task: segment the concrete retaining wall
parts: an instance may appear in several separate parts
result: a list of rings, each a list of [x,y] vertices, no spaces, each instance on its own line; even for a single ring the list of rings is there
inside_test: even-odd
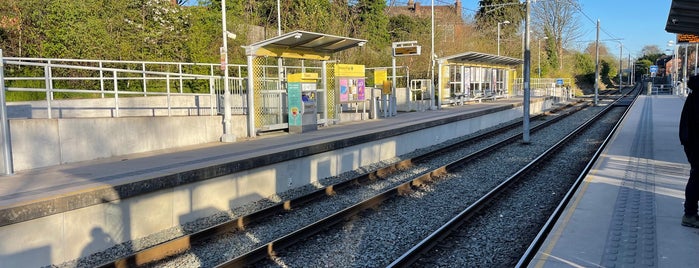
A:
[[[10,123],[14,170],[18,171],[69,163],[143,152],[154,151],[219,141],[222,131],[222,116],[174,116],[172,117],[131,117],[109,118],[70,118],[48,119],[11,119]],[[238,137],[246,137],[245,116],[232,116],[233,133]]]

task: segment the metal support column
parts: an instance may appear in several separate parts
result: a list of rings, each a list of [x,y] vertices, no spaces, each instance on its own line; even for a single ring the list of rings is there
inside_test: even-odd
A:
[[[6,97],[5,92],[4,67],[4,62],[3,58],[2,49],[0,49],[0,120],[2,121],[0,124],[0,131],[3,136],[2,151],[4,163],[5,173],[7,175],[12,175],[14,171],[12,157],[11,134],[9,126],[9,119],[7,113]]]
[[[525,41],[524,57],[523,80],[524,91],[523,102],[524,109],[523,114],[523,143],[529,143],[530,141],[530,97],[530,79],[531,81],[530,72],[530,48],[529,44],[530,30],[530,15],[531,11],[530,6],[530,0],[526,0],[526,7],[525,34],[524,33]]]
[[[254,83],[253,56],[248,54],[247,59],[248,70],[247,93],[247,104],[248,112],[247,117],[248,137],[256,137],[255,116],[254,89]]]

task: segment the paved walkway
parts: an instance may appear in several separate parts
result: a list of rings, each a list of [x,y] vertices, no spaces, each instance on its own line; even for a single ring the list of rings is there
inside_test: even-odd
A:
[[[568,206],[530,266],[537,267],[699,267],[699,229],[685,227],[680,224],[683,213],[684,189],[689,173],[689,166],[678,138],[678,124],[684,97],[666,96],[640,96],[627,117]]]

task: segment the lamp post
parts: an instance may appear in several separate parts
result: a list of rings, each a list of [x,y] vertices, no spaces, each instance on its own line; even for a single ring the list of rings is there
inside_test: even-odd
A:
[[[538,77],[541,78],[541,63],[540,65],[541,58],[540,47],[540,43],[542,39],[539,39],[538,42]],[[544,40],[548,39],[548,37],[546,36],[544,36],[543,39]]]
[[[507,20],[506,20],[502,22],[498,22],[497,27],[497,55],[500,56],[500,34],[501,24],[507,24],[511,23]]]
[[[230,34],[232,38],[234,35],[229,33],[226,28],[226,11],[225,0],[221,1],[222,11],[222,32],[223,46],[221,49],[221,67],[224,72],[224,79],[223,83],[224,89],[223,134],[221,137],[221,142],[235,142],[236,138],[234,134],[231,133],[231,112],[230,97],[229,81],[228,58],[228,54],[227,37],[228,39]]]

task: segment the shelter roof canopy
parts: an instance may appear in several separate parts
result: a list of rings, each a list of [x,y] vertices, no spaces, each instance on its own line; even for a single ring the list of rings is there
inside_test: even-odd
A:
[[[689,34],[699,34],[699,0],[672,0],[672,1],[665,30],[670,33]]]
[[[336,36],[332,35],[297,30],[275,37],[252,44],[248,46],[243,46],[246,50],[246,55],[257,56],[265,56],[306,59],[327,60],[334,53],[342,51],[351,48],[365,45],[367,40]]]
[[[472,64],[487,64],[507,66],[514,66],[522,64],[523,60],[515,58],[508,57],[482,53],[476,52],[467,52],[459,54],[444,57],[437,59],[441,62]]]

